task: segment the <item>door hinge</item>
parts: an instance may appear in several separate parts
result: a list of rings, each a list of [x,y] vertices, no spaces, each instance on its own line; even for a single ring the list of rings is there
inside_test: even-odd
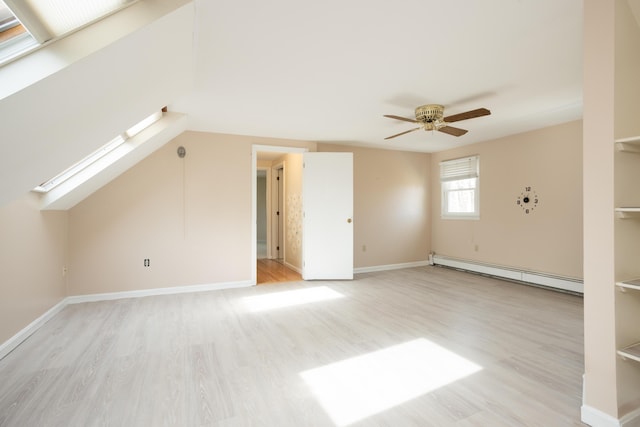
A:
[[[279,217],[280,213],[279,210],[278,212],[277,210],[276,215],[278,215]]]
[[[278,250],[279,252],[280,248],[279,245],[278,247],[277,245],[276,250]]]

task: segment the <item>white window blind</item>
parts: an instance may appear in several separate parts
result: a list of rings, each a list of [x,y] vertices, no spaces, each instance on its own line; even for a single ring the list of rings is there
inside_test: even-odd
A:
[[[479,156],[462,158],[444,161],[440,163],[441,190],[442,190],[441,206],[442,218],[455,219],[479,219]]]
[[[25,2],[30,6],[34,13],[45,25],[55,38],[118,9],[129,2],[126,0],[58,0],[54,1],[48,0],[26,0]]]
[[[464,158],[444,161],[440,163],[440,177],[442,182],[472,178],[477,178],[479,175],[479,160],[478,156]]]
[[[59,37],[114,12],[135,1],[136,0],[84,0],[80,1],[74,0],[4,0],[6,4],[32,35],[40,43]]]

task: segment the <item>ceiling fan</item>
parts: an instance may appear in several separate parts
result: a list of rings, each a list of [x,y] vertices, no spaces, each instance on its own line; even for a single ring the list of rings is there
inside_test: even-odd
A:
[[[450,126],[449,123],[460,121],[483,116],[492,114],[487,108],[481,108],[445,117],[444,116],[444,106],[437,104],[428,104],[420,106],[415,109],[415,119],[408,118],[392,115],[383,115],[386,117],[398,120],[414,123],[419,123],[420,126],[383,139],[387,140],[421,129],[428,130],[435,130],[458,137],[467,133],[467,130]]]

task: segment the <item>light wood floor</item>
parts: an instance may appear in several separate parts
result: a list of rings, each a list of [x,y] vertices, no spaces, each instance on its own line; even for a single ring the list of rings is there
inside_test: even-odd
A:
[[[268,284],[286,282],[295,281],[299,281],[302,279],[300,274],[287,267],[281,262],[271,259],[257,259],[257,284]]]
[[[355,275],[354,281],[296,282],[210,292],[128,299],[69,305],[0,362],[0,426],[337,426],[493,426],[579,426],[583,364],[583,298],[437,267],[426,267]],[[347,423],[340,421],[316,388],[313,392],[301,374],[320,367],[320,378],[339,383],[345,391],[347,378],[332,378],[329,372],[347,360],[355,368],[368,357],[385,354],[397,370],[416,369],[397,361],[386,350],[417,340],[432,343],[456,355],[436,362],[425,356],[423,367],[439,372],[450,360],[463,358],[478,367],[478,371],[430,390],[416,393],[384,407],[362,402],[357,392],[343,398],[344,408],[373,406]],[[395,380],[380,367],[361,378],[367,387],[383,379]],[[340,297],[303,303],[294,296]],[[269,309],[264,303],[300,303]]]

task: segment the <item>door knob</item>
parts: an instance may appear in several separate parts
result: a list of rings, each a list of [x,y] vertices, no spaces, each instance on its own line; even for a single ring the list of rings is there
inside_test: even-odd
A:
[[[347,220],[347,223],[351,223],[352,221],[351,217],[350,219],[349,217]]]

